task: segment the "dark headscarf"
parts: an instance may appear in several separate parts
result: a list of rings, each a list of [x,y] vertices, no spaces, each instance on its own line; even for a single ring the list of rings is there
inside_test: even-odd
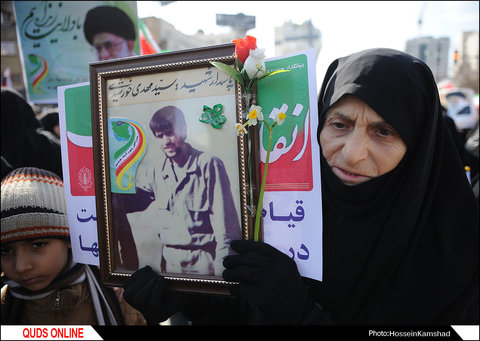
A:
[[[359,97],[396,129],[407,146],[407,152],[398,166],[389,173],[355,186],[344,185],[333,173],[322,154],[321,160],[324,225],[324,269],[323,282],[310,282],[312,295],[331,312],[334,319],[343,324],[478,324],[478,279],[479,261],[478,208],[453,142],[448,134],[442,117],[437,87],[430,69],[421,61],[407,54],[389,49],[371,49],[335,60],[328,68],[318,100],[320,134],[328,108],[348,93]]]
[[[43,116],[39,119],[44,129],[50,132],[55,133],[54,128],[56,127],[54,126],[59,126],[59,113],[56,111],[52,111],[54,112],[50,112]]]
[[[19,92],[13,89],[5,88],[1,88],[1,144],[2,168],[4,161],[13,169],[23,167],[35,167],[51,171],[62,178],[62,169],[60,139],[55,135],[43,129],[32,108]],[[2,170],[2,178],[4,175]]]

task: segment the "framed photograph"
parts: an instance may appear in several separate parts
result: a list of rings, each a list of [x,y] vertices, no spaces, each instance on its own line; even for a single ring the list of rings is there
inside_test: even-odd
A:
[[[234,124],[246,122],[242,113],[246,110],[241,87],[228,75],[211,65],[210,60],[234,65],[234,43],[210,47],[91,63],[90,72],[95,188],[102,282],[111,285],[120,285],[136,270],[148,265],[166,278],[171,290],[215,294],[228,294],[229,283],[222,280],[223,260],[231,252],[230,245],[232,239],[253,239],[254,208],[257,197],[259,160],[256,154],[258,137],[237,136]]]

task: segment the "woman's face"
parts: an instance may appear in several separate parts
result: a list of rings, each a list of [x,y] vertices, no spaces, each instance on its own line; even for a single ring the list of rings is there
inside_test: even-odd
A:
[[[320,142],[324,156],[335,175],[346,185],[356,185],[389,172],[397,166],[405,154],[407,149],[405,144],[393,127],[389,124],[362,100],[355,96],[349,95],[343,97],[328,110],[323,128],[320,134]]]

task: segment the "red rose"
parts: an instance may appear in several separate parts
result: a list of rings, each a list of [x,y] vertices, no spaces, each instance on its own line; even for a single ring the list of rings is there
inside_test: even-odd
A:
[[[243,64],[249,55],[250,51],[251,50],[255,50],[257,47],[256,42],[256,38],[252,36],[247,35],[245,39],[240,38],[238,39],[233,40],[233,41],[235,45],[235,52],[238,58]]]

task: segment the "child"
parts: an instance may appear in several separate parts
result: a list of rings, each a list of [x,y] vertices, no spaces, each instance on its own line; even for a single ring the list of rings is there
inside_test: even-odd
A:
[[[123,300],[120,304],[113,290],[100,284],[97,278],[99,269],[86,265],[73,262],[72,257],[63,184],[62,180],[52,172],[30,167],[16,169],[6,176],[1,185],[1,258],[2,280],[1,324],[33,324],[40,325],[55,324],[62,325],[75,324],[98,325],[145,324],[143,317]]]

